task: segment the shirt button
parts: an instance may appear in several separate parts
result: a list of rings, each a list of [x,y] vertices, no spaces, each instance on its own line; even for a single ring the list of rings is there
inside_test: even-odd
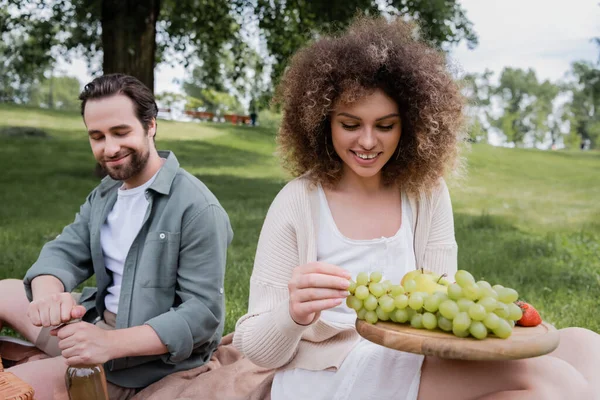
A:
[[[163,233],[162,232],[159,236],[160,239],[165,239],[166,235]]]

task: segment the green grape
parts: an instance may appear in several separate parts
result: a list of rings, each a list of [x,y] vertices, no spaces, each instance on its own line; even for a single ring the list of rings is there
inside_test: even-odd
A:
[[[355,294],[355,291],[357,286],[356,282],[351,279],[350,278],[350,283],[348,289],[348,290],[351,294]]]
[[[458,270],[455,275],[455,281],[462,287],[463,287],[475,284],[475,282],[474,278],[468,271],[464,270]]]
[[[469,329],[470,334],[477,339],[485,339],[487,336],[487,329],[485,325],[480,321],[473,321]]]
[[[477,304],[478,304],[484,307],[487,312],[491,312],[495,310],[497,306],[497,302],[494,298],[490,297],[484,297],[479,300]]]
[[[492,289],[492,288],[491,284],[486,281],[482,280],[479,281],[475,283],[483,290],[485,288]]]
[[[386,280],[382,282],[381,283],[383,287],[386,293],[389,292],[392,286],[392,282],[390,280]]]
[[[378,306],[375,311],[379,320],[386,321],[390,319],[389,314],[389,313],[385,311],[380,307],[382,306]]]
[[[510,324],[504,319],[500,319],[499,322],[498,326],[494,329],[492,329],[492,332],[498,337],[504,339],[509,338],[512,333],[512,328]]]
[[[448,293],[440,292],[436,292],[432,295],[438,298],[440,303],[444,301],[449,299],[449,296],[446,294]]]
[[[459,306],[459,310],[462,311],[468,312],[468,311],[473,304],[475,304],[473,301],[465,298],[462,298],[457,301],[457,305]]]
[[[456,283],[449,285],[448,289],[448,297],[453,300],[458,300],[463,297],[463,291],[461,287],[461,286]]]
[[[440,313],[446,318],[450,320],[454,319],[455,316],[459,313],[459,309],[457,303],[452,300],[446,300],[440,304],[439,309]]]
[[[429,312],[427,312],[423,314],[422,319],[422,323],[425,328],[429,330],[434,330],[437,326],[437,319],[435,315]]]
[[[368,285],[369,281],[369,276],[367,272],[359,272],[356,278],[357,285],[361,285],[365,286]]]
[[[412,295],[416,295],[421,296],[425,301],[425,298],[429,296],[429,293],[420,291],[416,291],[409,294],[412,296]]]
[[[367,312],[367,311],[363,306],[357,313],[357,318],[361,320],[363,320],[365,319],[365,315]]]
[[[378,298],[382,296],[385,292],[385,291],[382,284],[380,283],[371,283],[369,286],[369,290],[371,294]]]
[[[368,311],[373,311],[377,308],[378,304],[377,298],[374,295],[370,294],[369,294],[367,298],[364,301],[363,305],[367,310]]]
[[[367,287],[367,286],[362,285],[358,285],[355,291],[355,295],[358,299],[363,300],[365,300],[369,295],[369,290]]]
[[[360,311],[363,307],[363,301],[359,299],[352,295],[351,295],[346,298],[346,303],[348,307],[353,309],[356,311]]]
[[[469,336],[469,334],[468,330],[460,330],[456,329],[453,325],[452,331],[454,335],[461,338],[465,338]]]
[[[484,319],[483,322],[486,327],[491,330],[495,329],[498,327],[500,319],[495,313],[488,313]]]
[[[378,320],[378,318],[376,312],[372,310],[365,312],[365,321],[369,322],[367,323],[375,324]]]
[[[480,298],[490,297],[491,298],[496,299],[498,298],[498,294],[497,293],[494,289],[490,288],[485,288],[481,289],[481,294]]]
[[[499,302],[497,303],[497,307],[494,311],[494,313],[498,315],[500,318],[507,319],[509,315],[509,310],[507,305],[503,303]]]
[[[516,290],[509,288],[504,288],[498,291],[497,290],[498,296],[498,300],[506,304],[512,303],[518,300],[518,293]]]
[[[404,294],[400,294],[402,295],[395,296],[394,299],[394,304],[396,308],[401,309],[405,308],[408,306],[408,302],[409,298]]]
[[[388,313],[394,310],[395,306],[394,303],[394,299],[387,295],[383,295],[379,300],[379,304],[383,311],[387,312]]]
[[[473,285],[469,285],[462,287],[464,297],[473,301],[475,301],[480,298],[481,294],[481,289],[475,284],[471,284]]]
[[[381,281],[383,276],[381,272],[379,271],[375,271],[370,274],[370,282],[373,283],[377,283]]]
[[[400,322],[396,319],[395,314],[395,312],[393,311],[389,313],[389,318],[392,322],[396,323]]]
[[[504,287],[503,285],[497,284],[495,285],[493,285],[492,288],[494,290],[497,292],[499,289],[503,289]]]
[[[438,326],[444,331],[449,332],[452,330],[453,322],[448,319],[440,315],[440,316],[437,317],[438,321]]]
[[[417,287],[417,286],[416,282],[412,279],[408,279],[404,284],[404,288],[406,291],[407,292],[411,293],[415,291]]]
[[[516,323],[516,321],[510,320],[508,320],[508,322],[512,329],[513,327],[514,329],[514,327]]]
[[[409,309],[403,308],[405,309],[396,309],[394,312],[394,316],[397,321],[397,322],[402,323],[409,321],[410,317],[408,310]]]
[[[423,324],[422,319],[423,315],[418,313],[415,313],[411,318],[410,323],[413,328],[419,329],[423,328]]]
[[[433,296],[429,296],[424,300],[423,305],[424,309],[429,312],[431,313],[435,313],[439,308],[440,303],[441,305],[442,299],[442,298],[438,296],[434,295]]]
[[[405,293],[403,286],[399,285],[392,285],[390,289],[390,293],[395,299],[395,297]]]
[[[424,304],[423,297],[420,295],[414,294],[409,297],[408,304],[411,309],[416,310],[420,310],[423,306],[423,302]]]
[[[512,320],[513,321],[517,321],[521,319],[523,315],[522,309],[517,305],[515,303],[511,303],[507,305],[508,307],[509,312],[508,319]]]
[[[452,327],[460,331],[467,331],[472,322],[472,321],[467,312],[459,312],[456,316],[452,321]]]
[[[487,313],[485,308],[482,305],[478,304],[473,304],[469,309],[468,313],[471,318],[476,321],[482,321],[485,317]]]

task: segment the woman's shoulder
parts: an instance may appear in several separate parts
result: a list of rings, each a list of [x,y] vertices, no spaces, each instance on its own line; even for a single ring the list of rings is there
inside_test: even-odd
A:
[[[276,200],[282,201],[283,200],[288,201],[299,200],[306,197],[310,194],[312,190],[316,189],[316,186],[308,176],[302,174],[302,176],[295,178],[290,181],[286,183],[276,196]]]

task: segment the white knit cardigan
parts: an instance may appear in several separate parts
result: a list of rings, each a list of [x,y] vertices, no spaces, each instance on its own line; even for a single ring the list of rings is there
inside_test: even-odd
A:
[[[316,187],[307,178],[301,177],[290,181],[278,194],[270,207],[260,234],[251,280],[248,313],[237,321],[233,343],[245,356],[257,365],[269,368],[301,368],[311,370],[337,369],[359,338],[354,327],[342,329],[318,319],[308,326],[297,325],[289,313],[289,300],[288,283],[295,267],[315,261],[317,257],[316,238],[318,230],[319,206]],[[452,209],[448,190],[444,181],[440,180],[439,185],[427,193],[409,197],[413,216],[412,227],[417,268],[423,267],[439,273],[446,273],[452,278],[457,269],[457,245],[455,239]]]

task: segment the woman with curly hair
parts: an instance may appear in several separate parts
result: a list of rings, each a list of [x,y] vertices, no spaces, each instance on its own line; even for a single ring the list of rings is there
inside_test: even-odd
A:
[[[388,349],[361,339],[354,328],[355,312],[344,305],[350,278],[362,270],[381,270],[386,278],[398,282],[406,272],[422,267],[453,276],[457,268],[457,253],[450,196],[442,176],[458,166],[461,135],[464,130],[463,98],[457,85],[446,69],[444,56],[416,38],[414,26],[398,20],[360,18],[340,36],[325,36],[296,54],[282,79],[277,99],[283,106],[283,118],[278,140],[285,166],[297,177],[283,188],[271,205],[260,235],[251,281],[248,313],[238,321],[233,344],[257,365],[277,369],[270,392],[273,399],[461,399],[474,398],[497,399],[564,399],[569,395],[584,399],[595,371],[591,360],[600,359],[598,335],[586,330],[562,330],[563,344],[552,356],[509,362],[473,362],[446,360]]]

